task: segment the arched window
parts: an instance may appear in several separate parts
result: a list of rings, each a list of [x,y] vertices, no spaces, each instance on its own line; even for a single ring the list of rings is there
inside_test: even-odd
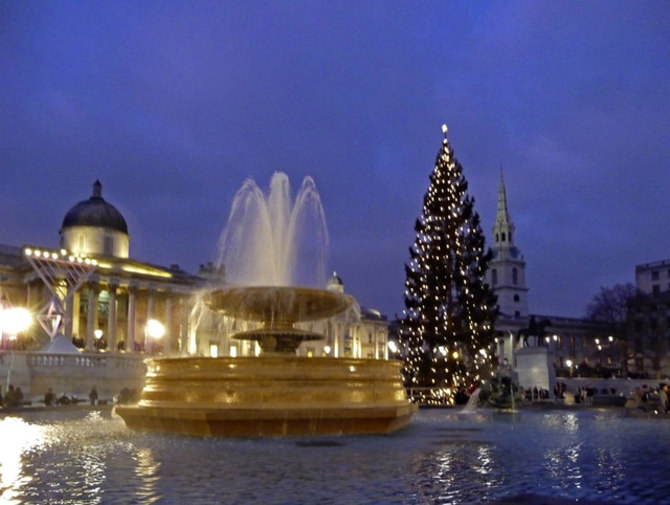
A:
[[[512,283],[515,285],[519,284],[518,283],[518,272],[517,268],[513,268],[512,271]]]
[[[502,242],[505,242],[506,238],[506,236],[504,232],[501,234],[501,238]]]

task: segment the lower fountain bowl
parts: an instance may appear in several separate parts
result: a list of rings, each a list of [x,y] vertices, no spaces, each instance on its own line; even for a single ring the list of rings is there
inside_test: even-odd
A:
[[[262,356],[258,357],[214,358],[163,358],[148,361],[146,384],[137,405],[120,405],[115,409],[130,429],[203,436],[240,437],[297,436],[388,433],[407,426],[417,407],[408,401],[400,373],[401,362],[396,361],[338,358],[308,358],[292,356]]]

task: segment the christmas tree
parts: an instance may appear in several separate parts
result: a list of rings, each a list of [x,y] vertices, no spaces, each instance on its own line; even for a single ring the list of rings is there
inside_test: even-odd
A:
[[[474,199],[467,194],[468,185],[459,162],[455,157],[446,137],[447,127],[443,126],[445,136],[430,179],[430,186],[424,197],[423,210],[415,225],[416,239],[410,250],[410,260],[406,267],[405,313],[400,323],[400,336],[404,361],[403,371],[407,388],[414,388],[415,398],[426,404],[454,404],[466,390],[491,376],[495,360],[493,324],[496,316],[496,299],[484,278],[492,253],[485,250],[485,241],[478,214],[474,210]]]

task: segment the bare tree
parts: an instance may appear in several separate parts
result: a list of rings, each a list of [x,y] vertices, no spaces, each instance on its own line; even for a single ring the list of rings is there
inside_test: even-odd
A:
[[[612,287],[601,287],[599,292],[595,295],[587,307],[585,316],[589,319],[603,322],[610,323],[617,332],[621,334],[624,331],[626,323],[628,301],[636,295],[636,288],[630,283],[625,284],[617,284]]]
[[[610,350],[615,352],[616,356],[612,356],[620,361],[622,372],[625,376],[628,372],[628,345],[626,332],[629,301],[637,294],[636,289],[630,282],[626,284],[617,284],[612,287],[601,287],[599,292],[595,295],[586,310],[586,317],[592,320],[608,324],[612,337],[615,339],[614,348]]]

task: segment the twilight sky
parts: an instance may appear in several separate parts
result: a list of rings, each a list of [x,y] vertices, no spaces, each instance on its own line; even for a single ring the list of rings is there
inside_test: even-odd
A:
[[[103,183],[103,197],[125,214],[131,237],[131,258],[162,265],[177,263],[188,272],[215,258],[218,238],[226,222],[234,194],[248,176],[266,189],[273,171],[286,171],[296,190],[305,174],[314,177],[325,208],[331,240],[330,270],[336,270],[361,305],[379,308],[390,317],[403,310],[404,264],[442,137],[441,123],[449,125],[449,139],[464,170],[490,245],[501,165],[504,170],[510,213],[517,230],[515,239],[526,260],[531,313],[580,317],[599,287],[634,281],[635,264],[670,258],[670,164],[670,4],[666,1],[359,1],[56,1],[2,0],[0,8],[0,244],[57,246],[59,228],[67,209],[90,196],[95,179]]]

